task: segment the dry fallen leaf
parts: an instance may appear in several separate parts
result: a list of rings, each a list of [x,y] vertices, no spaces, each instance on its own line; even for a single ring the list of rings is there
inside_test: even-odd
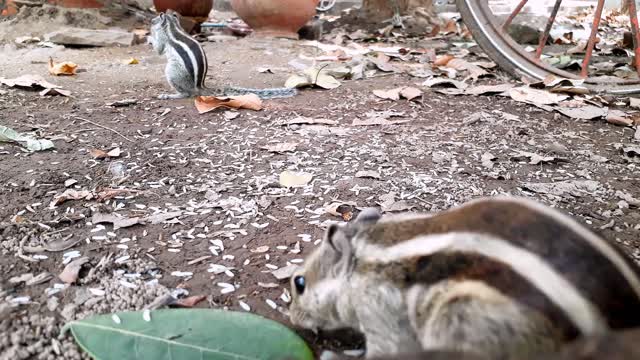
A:
[[[342,217],[343,219],[347,217],[351,217],[353,214],[353,210],[357,204],[354,202],[334,202],[329,204],[324,207],[325,212],[332,215]]]
[[[447,62],[446,65],[448,67],[460,71],[468,71],[469,75],[472,79],[476,80],[480,77],[485,76],[489,74],[486,70],[477,65],[470,63],[463,59],[459,58],[454,58]]]
[[[79,273],[83,265],[89,261],[89,257],[81,257],[72,261],[68,264],[66,266],[62,272],[58,277],[65,283],[70,284],[74,283],[78,280]]]
[[[403,98],[405,98],[410,101],[411,100],[415,98],[421,97],[423,93],[421,90],[413,87],[405,87],[401,89],[400,94]]]
[[[445,78],[435,78],[427,80],[421,85],[425,86],[430,87],[430,88],[442,86],[443,87],[450,87],[452,86],[458,89],[465,89],[469,86],[465,83],[457,80]]]
[[[132,218],[119,216],[112,214],[94,213],[92,217],[92,223],[97,224],[105,223],[109,223],[113,224],[113,231],[117,230],[121,228],[125,228],[140,224],[143,222],[141,218],[137,217]]]
[[[66,189],[63,193],[59,195],[54,197],[49,207],[52,208],[65,202],[69,200],[92,199],[93,195],[90,191],[84,190],[79,191],[71,189]]]
[[[168,306],[187,308],[191,308],[198,304],[200,302],[206,299],[206,296],[202,295],[198,295],[196,296],[192,296],[185,298],[181,299],[177,299],[169,302]]]
[[[507,92],[515,86],[513,84],[505,83],[506,84],[490,85],[480,85],[472,87],[467,88],[464,93],[470,95],[498,94],[501,94]]]
[[[48,69],[50,74],[58,76],[59,75],[75,75],[78,65],[74,63],[70,62],[63,62],[55,64],[52,58],[49,58]]]
[[[520,102],[531,103],[537,105],[549,105],[556,104],[560,102],[569,98],[569,96],[567,95],[553,93],[546,91],[523,86],[524,87],[513,88],[509,90],[509,94],[512,99]]]
[[[57,88],[48,88],[43,90],[38,94],[41,96],[55,95],[59,95],[67,97],[71,96],[71,91]]]
[[[295,272],[298,268],[298,266],[293,264],[285,267],[280,268],[271,272],[278,280],[284,280],[290,278]]]
[[[132,58],[125,60],[123,63],[126,65],[132,65],[139,64],[139,63],[138,59],[134,58]]]
[[[29,75],[23,75],[17,78],[12,79],[0,78],[0,83],[10,87],[17,87],[32,88],[37,87],[46,89],[53,88],[60,88],[60,86],[50,83],[40,76],[28,74]]]
[[[279,178],[279,182],[281,186],[289,188],[292,187],[299,187],[307,185],[312,179],[313,175],[308,173],[296,173],[289,171],[285,171],[280,174]]]
[[[633,119],[618,115],[611,112],[607,114],[606,119],[607,122],[615,125],[622,126],[633,126],[634,122],[634,120]]]
[[[373,90],[373,94],[378,97],[384,99],[395,100],[399,100],[400,98],[400,94],[401,88],[394,88],[396,89],[384,90]]]
[[[262,109],[262,101],[256,94],[249,94],[245,95],[226,97],[204,96],[200,96],[195,99],[195,105],[200,114],[209,112],[221,107],[227,108],[246,109],[254,110],[258,111]]]
[[[440,56],[435,60],[433,65],[436,66],[446,66],[449,62],[455,58],[453,55],[442,55],[444,56]]]
[[[93,158],[98,160],[102,159],[119,157],[121,155],[121,151],[119,147],[117,147],[107,152],[107,151],[102,150],[98,149],[94,149],[90,150],[90,153]]]
[[[555,110],[568,117],[575,119],[588,120],[599,119],[607,116],[608,112],[608,108],[602,108],[597,106],[591,105],[586,105],[584,106],[571,108],[567,107],[558,106],[554,107]]]

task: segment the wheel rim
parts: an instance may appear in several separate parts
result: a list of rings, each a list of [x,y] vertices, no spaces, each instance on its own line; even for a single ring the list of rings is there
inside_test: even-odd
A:
[[[506,33],[502,30],[500,25],[495,22],[497,18],[490,8],[488,0],[464,0],[475,23],[486,36],[486,40],[490,42],[492,47],[511,63],[521,74],[538,80],[542,80],[550,74],[569,79],[584,79],[586,84],[609,87],[614,86],[640,85],[640,79],[635,79],[629,80],[617,78],[598,78],[590,77],[584,78],[577,74],[560,69],[547,64],[535,57],[534,54],[525,51],[524,47],[516,42]]]
[[[335,5],[336,1],[337,0],[320,0],[316,8],[319,11],[327,11],[331,9]]]

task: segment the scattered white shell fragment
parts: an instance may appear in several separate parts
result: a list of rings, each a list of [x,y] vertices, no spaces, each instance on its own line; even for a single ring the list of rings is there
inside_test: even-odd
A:
[[[96,296],[104,296],[106,293],[106,291],[101,289],[91,288],[89,288],[88,291],[92,294]]]
[[[151,317],[150,310],[147,309],[143,311],[143,318],[146,322],[150,322],[151,321]]]
[[[19,297],[11,298],[10,301],[12,304],[21,305],[28,304],[30,301],[30,297],[28,296],[23,296]]]
[[[32,258],[38,260],[43,260],[48,259],[48,256],[39,254],[35,254],[37,255],[33,255]]]
[[[299,264],[304,262],[304,259],[298,258],[290,260],[291,263],[295,264]]]
[[[270,299],[266,299],[266,301],[267,305],[271,307],[271,308],[275,310],[276,308],[277,310],[277,305],[274,301]]]
[[[113,314],[112,317],[111,317],[113,321],[117,324],[121,324],[121,320],[118,316],[117,314]]]
[[[194,273],[190,272],[175,271],[171,273],[172,276],[179,277],[190,277],[194,275],[192,274]]]
[[[273,270],[277,270],[278,268],[277,266],[270,264],[266,264],[265,266],[270,269]]]
[[[258,286],[265,288],[277,288],[279,285],[276,283],[266,283],[258,282]]]
[[[248,312],[252,311],[251,310],[250,306],[248,304],[241,300],[239,300],[239,304],[242,309]]]
[[[222,273],[226,273],[226,272],[231,270],[234,268],[230,268],[226,266],[218,264],[210,264],[209,267],[208,272],[211,272],[217,275]]]
[[[123,263],[130,259],[130,256],[128,255],[126,255],[115,259],[114,262],[117,264]]]
[[[298,237],[300,237],[303,242],[310,242],[312,237],[311,236],[310,234],[299,234]]]
[[[122,286],[133,289],[136,289],[137,287],[136,285],[131,283],[124,280],[120,280],[119,282]]]
[[[281,300],[286,303],[290,303],[291,299],[291,296],[288,290],[286,289],[284,289],[283,292],[280,297]]]
[[[216,285],[222,288],[221,293],[222,294],[226,294],[235,291],[235,286],[231,284],[227,283],[220,282]]]
[[[231,255],[225,255],[221,258],[223,258],[223,260],[234,260],[235,258],[235,256]]]

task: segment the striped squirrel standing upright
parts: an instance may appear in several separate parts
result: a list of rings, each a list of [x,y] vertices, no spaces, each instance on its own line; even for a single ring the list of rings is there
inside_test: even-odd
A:
[[[165,75],[168,82],[176,92],[175,94],[162,94],[157,97],[163,99],[177,99],[205,95],[227,96],[242,95],[252,93],[264,99],[290,97],[296,95],[296,90],[287,88],[257,89],[234,87],[229,87],[221,89],[209,89],[204,85],[208,69],[208,65],[206,55],[201,45],[184,31],[179,22],[178,14],[170,10],[166,13],[161,13],[151,21],[150,41],[158,54],[166,56],[167,60]]]
[[[374,209],[363,210],[350,224],[329,226],[323,243],[306,259],[303,267],[291,277],[292,296],[290,319],[294,325],[315,330],[356,329],[365,334],[367,357],[437,349],[464,351],[492,359],[520,359],[555,350],[574,339],[605,334],[609,331],[640,326],[640,278],[637,266],[611,243],[591,232],[571,218],[556,210],[523,198],[495,197],[475,200],[454,209],[431,215],[404,215],[383,217]]]

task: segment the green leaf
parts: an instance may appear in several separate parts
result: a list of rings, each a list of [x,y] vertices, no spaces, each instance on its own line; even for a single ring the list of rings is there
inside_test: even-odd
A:
[[[127,359],[146,360],[240,360],[262,359],[277,360],[313,360],[313,354],[305,342],[291,330],[276,322],[250,313],[202,309],[178,309],[174,310],[155,310],[150,313],[150,321],[145,320],[144,312],[129,312],[96,316],[82,320],[69,322],[64,329],[70,329],[79,346],[97,360],[123,360]]]
[[[43,139],[34,139],[32,136],[19,133],[12,129],[8,127],[0,125],[0,142],[12,142],[19,143],[31,151],[41,151],[49,149],[54,148],[54,144],[51,140]]]

